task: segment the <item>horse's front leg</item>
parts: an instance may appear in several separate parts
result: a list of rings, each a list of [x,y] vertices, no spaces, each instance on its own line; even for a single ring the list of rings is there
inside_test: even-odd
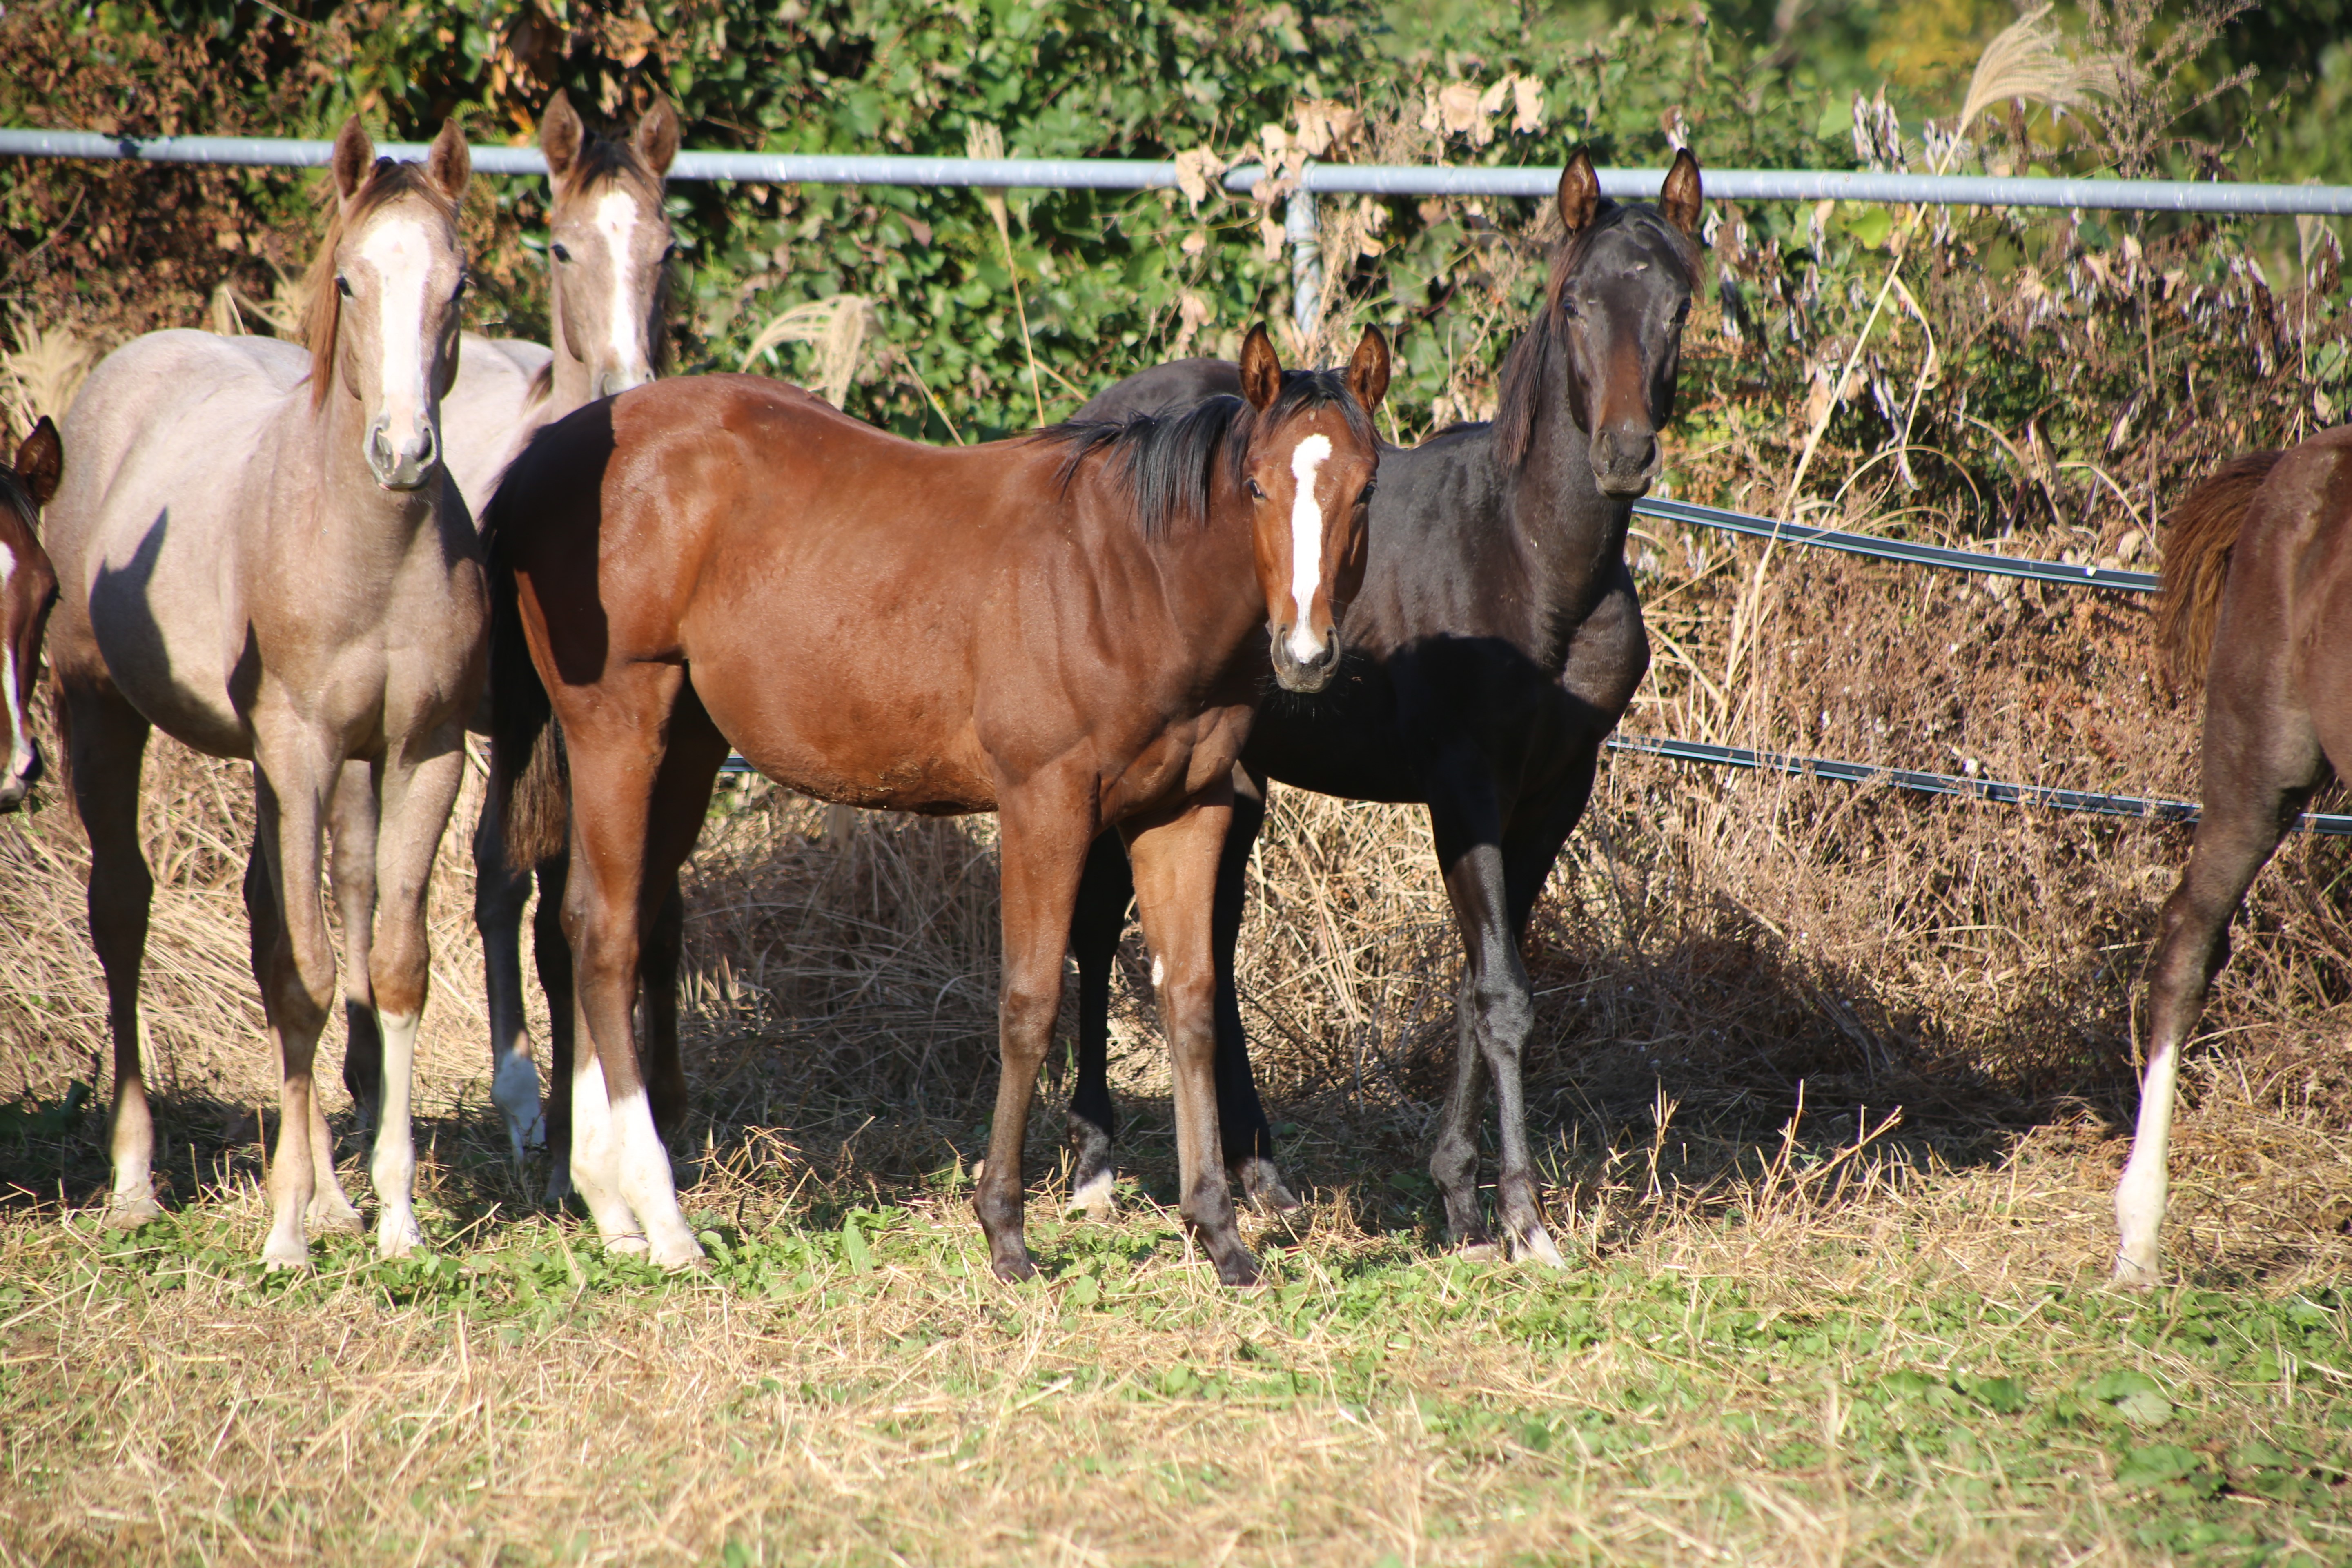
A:
[[[1092,776],[1052,774],[1025,781],[1001,797],[1003,966],[1000,994],[1000,1079],[985,1165],[975,1197],[975,1208],[990,1244],[993,1271],[1008,1282],[1030,1278],[1037,1271],[1025,1246],[1025,1133],[1035,1084],[1058,1015],[1073,908],[1096,822]]]
[[[545,1126],[541,1108],[541,1088],[526,1024],[521,964],[521,928],[533,881],[530,868],[510,866],[503,840],[503,826],[495,794],[487,791],[471,845],[476,870],[475,922],[483,947],[487,1006],[489,1016],[493,1098],[507,1131],[514,1162],[520,1167],[529,1149],[545,1142]]]
[[[413,1207],[415,1161],[412,1122],[412,1085],[415,1047],[429,983],[430,954],[426,911],[429,875],[464,773],[463,731],[453,723],[396,747],[381,770],[382,813],[377,841],[378,909],[370,976],[377,1025],[383,1043],[383,1106],[370,1173],[380,1204],[376,1239],[380,1257],[402,1257],[422,1243]]]
[[[262,1260],[270,1268],[306,1267],[310,1263],[304,1217],[318,1190],[316,1172],[327,1154],[312,1149],[321,1121],[316,1111],[315,1052],[335,985],[336,962],[320,897],[324,818],[341,761],[320,754],[319,737],[300,725],[289,723],[286,734],[257,733],[255,773],[257,801],[257,840],[245,881],[254,972],[276,1042],[281,1072],[280,1127],[268,1181],[274,1214]]]
[[[1173,810],[1120,825],[1128,838],[1141,924],[1153,957],[1153,975],[1171,1047],[1180,1164],[1181,1214],[1217,1269],[1221,1283],[1252,1285],[1259,1279],[1258,1265],[1241,1238],[1221,1147],[1214,1069],[1216,966],[1213,938],[1218,867],[1233,810],[1232,784],[1228,776]]]

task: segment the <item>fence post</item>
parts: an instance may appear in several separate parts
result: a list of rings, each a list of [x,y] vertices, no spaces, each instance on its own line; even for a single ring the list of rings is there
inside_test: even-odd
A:
[[[1300,188],[1290,194],[1286,204],[1285,235],[1290,244],[1294,297],[1293,313],[1302,354],[1312,356],[1315,334],[1321,321],[1323,273],[1315,195],[1305,188],[1303,167]]]

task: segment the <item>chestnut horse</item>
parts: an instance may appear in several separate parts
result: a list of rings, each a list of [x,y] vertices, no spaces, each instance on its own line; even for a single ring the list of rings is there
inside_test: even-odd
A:
[[[1269,1207],[1296,1206],[1273,1164],[1271,1134],[1250,1071],[1233,971],[1246,871],[1268,777],[1339,797],[1424,804],[1466,955],[1454,1075],[1431,1163],[1454,1240],[1469,1249],[1492,1246],[1475,1194],[1482,1079],[1491,1075],[1498,1102],[1501,1166],[1496,1206],[1517,1251],[1549,1265],[1560,1262],[1534,1194],[1521,1087],[1521,1054],[1535,1020],[1530,984],[1518,951],[1537,898],[1590,795],[1600,750],[1648,669],[1648,641],[1622,552],[1632,510],[1658,467],[1657,435],[1673,410],[1681,331],[1699,277],[1700,169],[1688,152],[1678,153],[1655,207],[1604,201],[1587,154],[1577,153],[1556,193],[1564,231],[1539,312],[1505,360],[1496,421],[1449,429],[1412,449],[1388,451],[1368,525],[1369,566],[1342,626],[1349,655],[1331,696],[1311,703],[1269,702],[1250,732],[1219,882],[1216,1087],[1225,1156],[1246,1194]],[[1110,1205],[1112,1111],[1107,1079],[1108,977],[1130,893],[1119,844],[1106,836],[1092,853],[1072,931],[1080,967],[1078,1079],[1071,1105],[1076,1202],[1098,1215]],[[1099,394],[1080,417],[1163,408],[1230,389],[1232,365],[1195,359],[1148,370]]]
[[[429,871],[463,773],[463,728],[482,690],[487,600],[476,532],[441,460],[440,405],[455,369],[464,269],[457,218],[471,161],[453,121],[417,166],[380,161],[356,117],[337,136],[331,160],[337,205],[311,272],[306,353],[289,342],[180,331],[142,336],[99,364],[66,417],[63,440],[73,456],[46,523],[61,591],[49,651],[75,800],[91,845],[89,924],[108,984],[116,1068],[110,1224],[132,1226],[154,1216],[152,1128],[141,1073],[137,995],[152,884],[137,837],[141,763],[152,726],[210,754],[251,759],[257,793],[257,838],[245,881],[254,966],[281,1067],[281,1121],[268,1182],[274,1215],[262,1258],[274,1268],[308,1262],[305,1221],[357,1229],[312,1082],[313,1057],[337,979],[320,896],[321,836],[333,801],[339,849],[363,842],[374,892],[368,994],[384,1050],[372,1174],[379,1200],[378,1252],[399,1256],[417,1245],[408,1104],[411,1063],[430,970],[425,905]],[[339,789],[351,761],[364,763],[368,788]]]
[[[631,1032],[641,928],[693,843],[729,746],[789,788],[841,803],[940,814],[998,811],[1002,827],[1001,1081],[977,1208],[1000,1278],[1034,1273],[1024,1242],[1023,1142],[1034,1082],[1059,1007],[1071,909],[1090,842],[1108,825],[1128,839],[1171,1040],[1184,1219],[1227,1284],[1255,1279],[1217,1154],[1209,921],[1235,762],[1265,685],[1268,632],[1275,678],[1290,690],[1318,690],[1339,661],[1337,619],[1361,566],[1362,514],[1379,456],[1370,419],[1389,378],[1386,343],[1368,331],[1347,373],[1284,374],[1262,327],[1244,347],[1240,398],[1217,398],[1176,419],[1065,426],[982,447],[931,448],[878,432],[793,387],[740,374],[657,383],[582,410],[535,437],[492,501],[494,772],[520,864],[538,855],[564,809],[551,717],[568,765],[572,873],[562,913],[578,971],[572,1173],[608,1245],[677,1268],[699,1261],[647,1103]]]
[[[2157,638],[2167,672],[2183,684],[2201,681],[2205,696],[2200,814],[2188,865],[2162,909],[2149,980],[2149,1037],[2134,1145],[2115,1197],[2120,1244],[2114,1271],[2117,1283],[2145,1288],[2158,1282],[2158,1240],[2168,1193],[2168,1153],[2179,1057],[2202,1010],[2211,978],[2229,957],[2228,927],[2253,880],[2318,787],[2352,771],[2352,426],[2329,429],[2284,452],[2264,451],[2232,458],[2186,497],[2170,516],[2163,550]]]
[[[42,774],[42,757],[29,728],[29,695],[38,671],[44,630],[57,595],[57,575],[38,537],[35,521],[58,487],[63,463],[57,426],[44,415],[15,452],[14,468],[0,464],[0,810],[1,815],[18,809]],[[8,450],[7,431],[0,425],[0,453]]]

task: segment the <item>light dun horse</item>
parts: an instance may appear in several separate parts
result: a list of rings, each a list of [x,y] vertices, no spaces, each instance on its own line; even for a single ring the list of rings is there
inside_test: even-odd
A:
[[[342,127],[331,157],[337,206],[312,271],[306,353],[275,341],[170,331],[138,339],[101,362],[67,416],[63,439],[73,455],[47,524],[61,591],[51,648],[74,796],[90,841],[89,927],[108,984],[115,1058],[110,1224],[132,1226],[154,1216],[152,1127],[141,1074],[137,995],[152,884],[137,839],[140,764],[152,725],[207,753],[253,760],[258,830],[245,883],[255,968],[281,1066],[281,1124],[268,1181],[274,1218],[262,1257],[273,1268],[307,1262],[306,1222],[357,1229],[313,1086],[313,1053],[334,992],[336,964],[320,899],[321,838],[333,804],[338,883],[373,892],[364,1001],[382,1034],[384,1058],[372,1176],[380,1200],[378,1251],[397,1256],[417,1245],[408,1104],[411,1061],[428,976],[426,879],[463,772],[462,734],[484,680],[485,583],[472,522],[441,460],[440,405],[456,370],[463,269],[457,218],[470,157],[454,124],[444,128],[421,167],[378,161],[356,117]]]
[[[0,465],[0,815],[17,810],[42,774],[42,757],[29,728],[29,695],[38,671],[44,629],[56,597],[57,577],[36,528],[36,519],[59,486],[62,461],[59,437],[52,420],[43,416],[16,452],[13,467]],[[0,453],[8,450],[7,432],[0,426]]]
[[[1242,398],[1216,398],[1178,419],[1067,427],[978,447],[929,448],[878,432],[799,390],[748,375],[663,382],[582,410],[534,438],[493,501],[495,786],[512,790],[508,822],[528,860],[563,818],[552,719],[569,759],[572,869],[563,913],[579,972],[572,1173],[608,1244],[676,1268],[699,1260],[645,1094],[631,1019],[643,924],[693,843],[730,742],[768,776],[822,799],[936,814],[998,811],[1002,826],[1001,1080],[978,1210],[1000,1277],[1024,1278],[1023,1143],[1031,1099],[1059,1005],[1072,905],[1091,840],[1112,824],[1128,838],[1171,1045],[1184,1219],[1226,1283],[1255,1279],[1220,1162],[1213,1085],[1211,891],[1231,810],[1231,777],[1267,670],[1293,690],[1320,689],[1339,659],[1336,618],[1361,570],[1362,516],[1379,454],[1370,418],[1388,383],[1386,344],[1368,331],[1348,373],[1283,374],[1262,328],[1241,357]]]
[[[2231,459],[2185,498],[2171,515],[2164,544],[2158,636],[2162,660],[2176,679],[2202,682],[2205,696],[2200,816],[2188,866],[2161,910],[2149,984],[2150,1034],[2134,1146],[2115,1198],[2120,1244],[2114,1272],[2117,1282],[2145,1288],[2158,1282],[2158,1240],[2168,1190],[2168,1152],[2179,1058],[2229,950],[2228,926],[2258,873],[2319,785],[2352,771],[2352,427],[2336,427],[2284,452],[2258,452]]]
[[[550,304],[553,345],[465,335],[457,380],[443,404],[446,464],[473,517],[482,517],[501,474],[532,433],[585,404],[650,381],[668,362],[667,321],[672,230],[664,205],[664,177],[679,146],[679,121],[667,101],[656,100],[625,142],[590,134],[563,92],[555,93],[541,121],[540,139],[551,176]],[[508,868],[497,811],[486,806],[475,832],[476,921],[484,946],[493,1090],[517,1162],[543,1137],[540,1086],[525,1022],[520,935],[532,875]],[[564,862],[560,855],[538,868],[541,896],[535,946],[560,1058],[570,1055],[570,957],[559,924]],[[675,969],[679,911],[675,897],[665,906],[661,939],[649,943],[646,994],[654,1028],[675,1034]],[[343,1072],[355,1100],[372,1103],[381,1052],[363,996],[347,1002],[351,1028]],[[551,1200],[570,1190],[561,1148],[549,1181]],[[346,973],[365,975],[364,949],[351,952]],[[365,930],[346,905],[345,931]],[[362,895],[338,883],[339,899]]]

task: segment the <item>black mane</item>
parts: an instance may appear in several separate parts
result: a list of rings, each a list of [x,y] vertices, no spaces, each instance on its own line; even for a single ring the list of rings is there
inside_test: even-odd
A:
[[[1695,292],[1700,285],[1702,251],[1699,244],[1669,223],[1649,204],[1625,205],[1603,199],[1591,222],[1554,247],[1544,300],[1526,331],[1507,355],[1499,379],[1497,413],[1493,422],[1503,463],[1515,468],[1523,458],[1530,440],[1543,388],[1552,381],[1562,352],[1560,300],[1567,282],[1581,269],[1602,236],[1632,226],[1663,241],[1668,253],[1679,265],[1686,286]]]
[[[1222,452],[1230,479],[1238,487],[1244,477],[1244,463],[1261,419],[1276,426],[1295,413],[1324,407],[1340,408],[1353,435],[1369,446],[1377,439],[1370,416],[1348,387],[1343,371],[1286,371],[1277,398],[1262,416],[1244,399],[1228,395],[1211,397],[1187,409],[1164,415],[1137,415],[1119,421],[1068,421],[1038,431],[1033,439],[1065,444],[1069,449],[1055,476],[1065,495],[1087,459],[1097,454],[1117,458],[1139,522],[1147,539],[1160,540],[1175,522],[1202,527],[1207,520],[1215,465]]]

